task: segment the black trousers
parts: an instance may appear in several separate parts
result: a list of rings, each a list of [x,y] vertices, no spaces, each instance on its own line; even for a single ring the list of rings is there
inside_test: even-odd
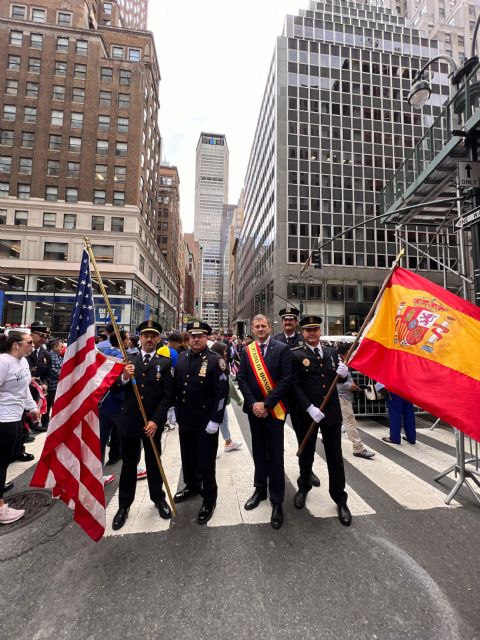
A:
[[[0,499],[3,499],[4,486],[6,481],[7,468],[14,458],[18,442],[22,443],[22,434],[23,426],[21,421],[15,422],[0,422]]]
[[[345,491],[345,478],[344,465],[341,444],[341,423],[326,426],[323,420],[320,424],[329,476],[329,492],[332,499],[336,504],[345,505],[347,501],[348,495]],[[297,482],[300,490],[307,492],[312,488],[311,481],[311,475],[317,441],[318,425],[308,440],[299,460],[300,474]],[[312,422],[310,416],[305,412],[296,416],[294,426],[299,446],[304,438]]]
[[[208,434],[203,427],[193,430],[183,430],[181,422],[179,425],[179,435],[183,477],[186,486],[201,492],[204,502],[210,506],[216,504],[218,490],[216,480],[216,458],[218,447],[218,432],[215,434]]]
[[[137,481],[137,466],[140,460],[141,450],[141,442],[143,442],[149,492],[152,502],[157,503],[166,496],[163,490],[163,482],[150,440],[146,435],[138,436],[120,435],[122,461],[123,461],[120,477],[119,486],[119,508],[129,508],[134,501]],[[159,453],[161,453],[161,430],[157,430],[154,437]]]
[[[285,487],[284,458],[284,422],[269,416],[265,418],[257,418],[250,412],[248,416],[252,440],[252,451],[255,469],[254,480],[254,487],[260,491],[269,491],[270,498],[272,505],[281,505],[284,499]]]

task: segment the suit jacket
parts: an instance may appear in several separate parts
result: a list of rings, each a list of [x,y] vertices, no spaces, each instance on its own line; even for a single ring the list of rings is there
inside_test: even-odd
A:
[[[288,391],[291,385],[292,373],[292,363],[289,349],[286,345],[271,338],[268,344],[264,357],[265,364],[268,371],[273,382],[276,386],[265,398],[261,388],[257,382],[255,374],[251,367],[248,355],[248,348],[243,349],[240,358],[240,366],[237,375],[237,380],[241,391],[244,397],[243,411],[247,413],[251,412],[252,407],[255,402],[264,402],[266,408],[271,409],[281,400],[286,405],[288,405]]]
[[[180,353],[174,372],[174,401],[177,421],[181,430],[186,431],[205,429],[209,421],[222,423],[229,392],[228,377],[226,373],[227,366],[225,361],[216,353],[207,348],[198,354],[195,354],[189,349]]]
[[[161,429],[165,423],[168,409],[172,404],[172,392],[173,382],[170,359],[154,354],[148,365],[144,364],[141,353],[132,358],[131,362],[135,367],[135,378],[145,411],[148,420],[155,422]],[[125,436],[143,435],[144,422],[137,401],[131,380],[123,386],[120,376],[111,389],[112,393],[118,393],[124,390],[124,398],[118,417],[115,417],[120,433]]]
[[[337,349],[322,346],[323,358],[317,358],[314,353],[308,346],[304,346],[291,351],[293,367],[293,381],[295,405],[291,410],[299,417],[304,417],[308,407],[312,404],[319,408],[336,376],[336,372],[339,362]],[[321,424],[328,425],[342,423],[342,415],[336,386],[324,410],[325,417]],[[342,382],[348,378],[338,378]]]
[[[303,346],[304,342],[303,335],[297,331],[289,342],[287,339],[284,332],[282,332],[277,334],[272,338],[287,345],[291,349],[296,348],[300,346]]]
[[[48,385],[52,372],[52,363],[51,356],[47,349],[42,345],[40,348],[36,358],[33,352],[27,357],[32,377],[40,379],[41,382]]]

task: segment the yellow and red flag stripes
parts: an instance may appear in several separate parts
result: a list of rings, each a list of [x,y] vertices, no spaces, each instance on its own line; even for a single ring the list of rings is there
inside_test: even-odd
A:
[[[364,333],[357,350],[348,365],[382,383],[387,388],[480,441],[480,308],[468,302],[426,279],[398,266],[393,272],[387,287],[379,302],[373,318]]]

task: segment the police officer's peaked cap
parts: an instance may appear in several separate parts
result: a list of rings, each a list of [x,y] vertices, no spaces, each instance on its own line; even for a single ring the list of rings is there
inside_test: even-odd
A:
[[[50,335],[50,328],[46,327],[44,323],[40,321],[36,322],[31,323],[30,331],[46,337]]]
[[[320,327],[320,326],[322,322],[322,318],[319,316],[310,315],[312,316],[305,316],[300,320],[299,324],[301,328],[311,328]]]
[[[298,319],[298,317],[300,313],[298,309],[294,307],[287,306],[287,307],[279,311],[279,316],[283,319]]]
[[[143,322],[137,327],[137,333],[141,334],[142,332],[151,331],[160,334],[162,333],[162,326],[158,323],[152,320],[147,320]]]
[[[206,333],[207,335],[211,335],[213,329],[205,322],[200,320],[196,320],[188,323],[186,329],[191,335]]]

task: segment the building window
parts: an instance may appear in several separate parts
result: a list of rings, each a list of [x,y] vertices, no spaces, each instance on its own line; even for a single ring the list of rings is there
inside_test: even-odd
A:
[[[83,64],[75,64],[74,67],[74,77],[78,79],[86,79],[87,70],[87,66]]]
[[[122,117],[118,117],[117,120],[117,132],[122,133],[128,133],[129,125],[129,118]]]
[[[76,43],[76,49],[75,51],[76,55],[81,55],[86,56],[88,53],[88,42],[84,40],[77,40]]]
[[[26,85],[26,96],[29,97],[33,97],[37,98],[39,93],[39,84],[35,82],[27,82]]]
[[[112,3],[110,2],[104,2],[103,5],[103,10],[106,15],[111,15],[112,13]]]
[[[30,197],[30,185],[28,184],[18,184],[17,187],[17,198],[20,199],[29,199]]]
[[[99,104],[102,106],[111,106],[112,102],[112,93],[107,91],[100,91],[99,98]]]
[[[108,141],[106,140],[97,140],[96,149],[96,153],[99,155],[107,155],[108,153]]]
[[[71,127],[73,128],[77,128],[81,129],[83,126],[83,113],[77,112],[72,112],[71,115]]]
[[[4,105],[3,110],[3,118],[4,120],[13,121],[16,119],[16,106],[12,105]]]
[[[116,59],[120,59],[123,60],[124,58],[125,52],[124,47],[112,45],[112,58]]]
[[[114,181],[117,182],[125,182],[126,180],[126,167],[122,166],[115,166],[114,169]]]
[[[133,62],[140,62],[141,60],[141,50],[139,49],[133,48],[129,48],[128,53],[128,59]]]
[[[48,228],[55,228],[56,226],[56,214],[54,213],[44,212],[43,215],[43,227]]]
[[[78,202],[78,188],[68,187],[66,188],[65,197],[65,201],[70,203],[74,202]]]
[[[32,174],[32,170],[33,164],[32,158],[20,158],[19,161],[19,173],[25,175],[30,175]]]
[[[0,209],[0,225],[6,225],[7,221],[7,210],[5,209]]]
[[[105,181],[107,176],[107,165],[101,164],[96,164],[95,171],[95,179]]]
[[[68,243],[49,242],[45,242],[44,249],[44,260],[61,260],[63,261],[68,259]]]
[[[55,69],[54,74],[57,76],[66,76],[67,70],[67,62],[55,61]]]
[[[52,150],[59,151],[61,148],[61,135],[50,135],[49,138],[49,149]]]
[[[17,96],[18,92],[18,80],[6,79],[5,88],[5,94],[8,95]]]
[[[9,156],[0,156],[0,172],[3,173],[10,173],[11,171],[11,166],[12,158]]]
[[[78,178],[80,177],[80,163],[78,162],[68,162],[67,165],[67,177]]]
[[[114,191],[113,194],[113,205],[116,206],[125,206],[125,192]]]
[[[111,222],[111,231],[114,232],[123,232],[124,230],[124,218],[122,217],[117,217],[113,216]]]
[[[85,90],[82,88],[73,88],[72,93],[72,102],[79,103],[84,103],[85,99]]]
[[[40,23],[45,23],[46,21],[46,10],[44,9],[36,8],[32,8],[31,13],[31,19],[33,22]]]
[[[98,118],[98,129],[102,131],[109,131],[110,129],[110,116],[106,115],[99,115]]]
[[[118,107],[122,109],[128,109],[130,105],[130,94],[119,93],[118,96]]]
[[[93,215],[92,218],[91,229],[95,231],[103,231],[105,226],[105,217],[103,216],[97,216]]]
[[[35,135],[33,132],[29,132],[23,131],[21,134],[21,146],[25,148],[32,148],[34,147],[35,139]]]
[[[4,130],[0,130],[0,144],[4,146],[13,146],[14,132],[12,131]]]
[[[56,38],[56,51],[58,52],[62,52],[66,53],[68,52],[69,42],[69,38],[67,37],[60,37],[60,36]]]
[[[0,240],[0,257],[5,258],[20,258],[20,250],[21,244],[20,240]]]
[[[24,122],[33,123],[37,122],[36,121],[37,113],[37,108],[35,107],[27,107],[27,105],[24,109]]]
[[[0,198],[5,198],[9,197],[9,183],[7,182],[0,182]]]
[[[127,143],[123,142],[116,142],[115,151],[115,155],[119,157],[126,157],[128,154],[128,147]]]
[[[49,176],[53,176],[58,177],[60,172],[60,162],[56,160],[48,160],[47,163],[47,175]]]
[[[131,71],[129,70],[124,69],[120,69],[120,85],[126,85],[126,86],[130,85],[131,79]]]
[[[143,255],[140,255],[139,258],[139,268],[142,273],[144,273],[145,267],[145,260]]]
[[[20,56],[14,55],[9,55],[8,58],[8,63],[7,67],[9,70],[18,71],[20,70],[20,60],[21,62]]]
[[[57,201],[58,199],[58,187],[56,186],[46,186],[45,191],[45,199],[48,201]]]
[[[51,115],[51,125],[58,126],[63,126],[64,112],[60,110],[52,110]]]
[[[22,46],[23,44],[23,33],[22,31],[18,31],[12,30],[11,32],[10,30],[10,35],[9,44],[12,46]]]
[[[97,262],[113,263],[114,257],[114,247],[107,245],[92,245],[93,253]]]
[[[28,60],[28,72],[35,73],[40,73],[41,67],[41,63],[40,59],[31,57]]]
[[[11,17],[15,19],[21,19],[25,20],[27,15],[26,10],[26,6],[22,5],[17,5],[15,4],[11,6]]]
[[[71,230],[76,228],[76,218],[77,218],[76,214],[64,214],[63,227],[65,229]]]
[[[81,150],[81,138],[77,137],[69,137],[69,146],[68,150],[71,152],[79,153]]]
[[[43,45],[43,34],[33,33],[30,36],[30,47],[33,48],[42,49]]]
[[[63,12],[58,12],[57,17],[57,24],[63,26],[71,26],[72,22],[72,15],[71,13]]]
[[[14,224],[17,226],[27,226],[28,224],[28,211],[23,211],[17,210],[15,211]]]
[[[106,191],[104,190],[94,190],[94,196],[93,200],[94,204],[102,204],[102,205],[106,203]]]
[[[52,98],[53,100],[64,101],[65,99],[65,87],[60,85],[54,85],[53,88]]]
[[[100,78],[101,82],[111,83],[113,78],[113,68],[103,67],[101,69],[101,74]]]

